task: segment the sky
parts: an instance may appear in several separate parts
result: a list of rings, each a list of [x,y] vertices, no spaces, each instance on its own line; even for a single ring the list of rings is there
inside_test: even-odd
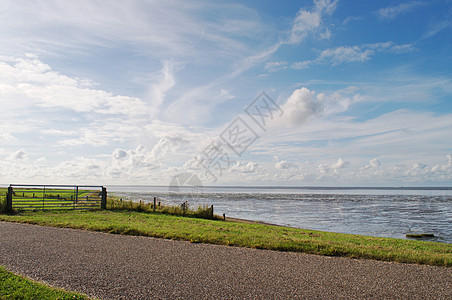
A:
[[[411,1],[303,0],[272,1],[268,0],[236,1],[81,0],[77,1],[0,0],[0,184],[18,184],[167,185],[176,176],[189,173],[199,178],[203,185],[292,186],[452,186],[452,0]]]

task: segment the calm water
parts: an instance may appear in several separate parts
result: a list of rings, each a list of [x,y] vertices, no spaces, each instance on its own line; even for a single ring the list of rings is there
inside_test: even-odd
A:
[[[214,205],[215,214],[260,221],[295,227],[317,230],[385,237],[405,238],[406,233],[433,233],[436,237],[429,240],[447,243],[452,243],[452,190],[438,190],[376,189],[294,188],[273,188],[213,187],[205,187],[201,189],[182,188],[178,191],[169,191],[168,187],[152,187],[110,186],[107,190],[125,199],[148,201],[152,201],[155,195],[162,203],[171,204],[180,204],[186,200],[193,208],[202,205]]]

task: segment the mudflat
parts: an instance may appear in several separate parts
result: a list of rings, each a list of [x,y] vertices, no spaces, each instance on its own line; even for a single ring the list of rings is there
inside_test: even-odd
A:
[[[103,299],[196,298],[218,299],[319,298],[399,298],[422,299],[431,298],[452,299],[452,268],[362,260],[284,252],[202,244],[151,238],[114,235],[102,233],[4,222],[0,222],[0,264],[10,270],[55,286],[84,293],[92,297]]]

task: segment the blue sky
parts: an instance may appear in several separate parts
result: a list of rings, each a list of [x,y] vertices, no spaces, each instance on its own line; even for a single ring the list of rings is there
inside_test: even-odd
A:
[[[0,183],[127,184],[167,185],[173,176],[183,173],[195,173],[205,185],[392,186],[450,186],[452,177],[452,0],[415,1],[230,1],[224,4],[213,1],[15,1],[3,0],[0,5],[0,101],[2,109],[0,121]]]

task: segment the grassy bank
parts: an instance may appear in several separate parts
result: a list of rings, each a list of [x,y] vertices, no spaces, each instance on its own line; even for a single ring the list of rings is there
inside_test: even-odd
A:
[[[342,256],[354,258],[365,258],[388,261],[446,266],[452,266],[452,245],[432,242],[373,237],[306,230],[266,225],[262,224],[215,220],[210,220],[144,212],[118,210],[114,211],[51,211],[25,212],[14,215],[0,215],[0,221],[10,221],[28,223],[48,226],[67,227],[118,234],[146,236],[207,243],[284,251],[291,251],[334,256]]]
[[[119,197],[110,196],[107,201],[107,209],[114,211],[123,210],[141,212],[168,214],[177,216],[181,216],[197,218],[212,219],[218,219],[218,217],[213,214],[212,208],[207,205],[203,206],[200,206],[195,209],[189,206],[188,202],[183,203],[180,205],[160,205],[160,201],[156,203],[155,208],[153,203],[147,203],[140,201],[136,202],[129,200],[124,201],[117,198]]]
[[[47,285],[34,281],[12,273],[6,270],[0,265],[0,299],[89,299],[87,296],[71,292],[67,292],[63,290],[47,286]]]

